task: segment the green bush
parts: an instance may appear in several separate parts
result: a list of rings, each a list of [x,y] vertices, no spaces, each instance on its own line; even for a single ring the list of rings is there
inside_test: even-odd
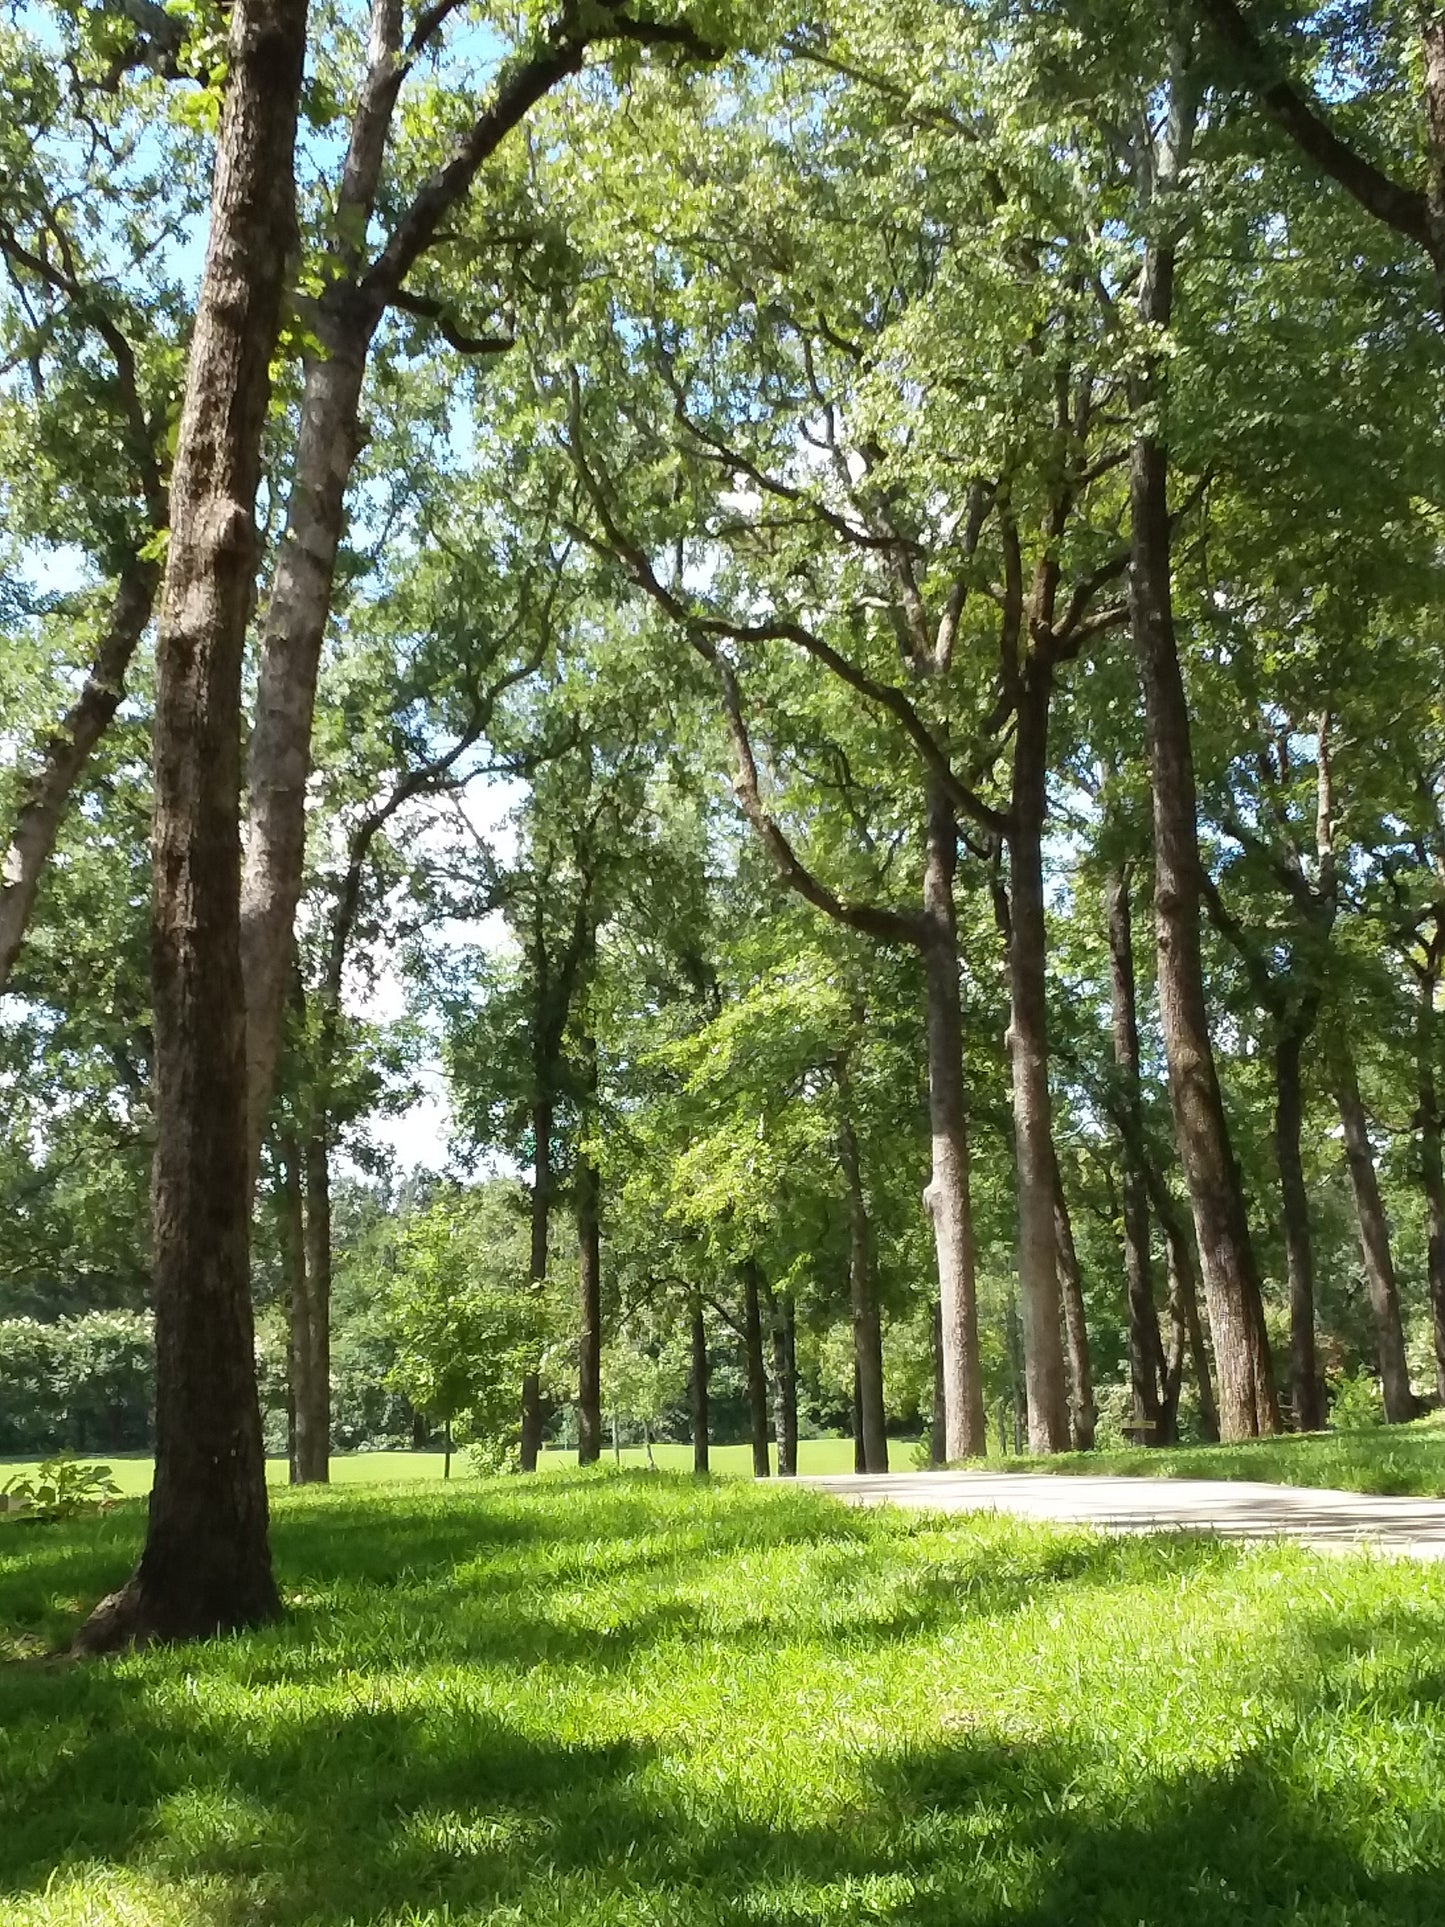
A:
[[[1384,1423],[1383,1401],[1379,1384],[1373,1373],[1361,1371],[1351,1375],[1343,1375],[1332,1381],[1330,1388],[1330,1419],[1333,1429],[1344,1432],[1356,1432],[1370,1430]]]

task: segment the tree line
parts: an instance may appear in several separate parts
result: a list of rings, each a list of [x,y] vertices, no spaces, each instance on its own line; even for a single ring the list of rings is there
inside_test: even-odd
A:
[[[12,117],[0,141],[7,856],[0,905],[15,1310],[154,1309],[157,1473],[141,1565],[80,1635],[90,1649],[273,1616],[255,1360],[256,1293],[286,1306],[296,1475],[327,1472],[337,1159],[374,1156],[373,1122],[439,1059],[471,1163],[526,1178],[415,1212],[364,1242],[388,1278],[482,1317],[468,1350],[505,1367],[524,1469],[568,1407],[583,1460],[600,1453],[604,1369],[638,1375],[683,1346],[704,1452],[709,1342],[737,1339],[755,1440],[795,1436],[797,1373],[819,1388],[841,1329],[861,1464],[884,1465],[890,1409],[928,1417],[938,1458],[979,1454],[1001,1386],[1032,1451],[1091,1442],[1099,1387],[1124,1386],[1133,1434],[1247,1436],[1324,1421],[1327,1376],[1368,1366],[1395,1421],[1445,1372],[1445,1227],[1437,995],[1445,949],[1440,686],[1440,323],[1445,254],[1445,15],[1368,6],[1299,19],[1214,0],[1160,11],[1052,0],[1022,8],[567,5],[504,17],[442,1],[308,20],[303,0],[242,0],[229,10],[37,10],[0,39]]]

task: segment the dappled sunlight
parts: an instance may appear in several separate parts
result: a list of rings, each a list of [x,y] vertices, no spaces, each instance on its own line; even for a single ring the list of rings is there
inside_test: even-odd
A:
[[[432,1927],[508,1919],[564,1923],[895,1923],[900,1927],[1166,1919],[1194,1927],[1258,1920],[1429,1922],[1445,1832],[1435,1793],[1445,1742],[1445,1585],[1429,1571],[1168,1539],[1113,1539],[1002,1522],[861,1514],[809,1493],[698,1486],[687,1479],[587,1476],[536,1487],[502,1480],[438,1504],[415,1493],[299,1495],[277,1507],[278,1566],[288,1595],[306,1600],[282,1626],[207,1647],[139,1654],[107,1665],[0,1671],[0,1913],[26,1927],[134,1920],[148,1927]],[[6,1563],[3,1611],[44,1621],[56,1571],[97,1588],[139,1523],[110,1520],[24,1535],[37,1557]]]

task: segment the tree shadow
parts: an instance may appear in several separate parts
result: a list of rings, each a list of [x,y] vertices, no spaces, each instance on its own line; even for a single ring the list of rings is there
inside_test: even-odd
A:
[[[197,1927],[232,1918],[279,1927],[369,1927],[426,1914],[453,1920],[712,1922],[721,1927],[798,1927],[801,1922],[876,1922],[881,1927],[1139,1927],[1235,1927],[1250,1923],[1423,1927],[1440,1921],[1440,1865],[1392,1866],[1348,1802],[1303,1803],[1286,1759],[1261,1750],[1220,1769],[1102,1790],[1089,1757],[1065,1745],[980,1733],[872,1758],[850,1810],[776,1825],[739,1812],[733,1799],[682,1788],[655,1745],[538,1739],[490,1712],[463,1714],[443,1728],[384,1706],[272,1728],[254,1742],[208,1746],[162,1715],[110,1728],[103,1701],[125,1688],[116,1672],[98,1673],[86,1738],[72,1750],[66,1780],[41,1789],[50,1824],[0,1832],[0,1893],[37,1893],[56,1868],[99,1861],[125,1866],[141,1855],[150,1876],[186,1886]]]
[[[276,1560],[288,1593],[319,1596],[278,1629],[208,1648],[59,1671],[0,1668],[0,1897],[40,1894],[58,1870],[133,1869],[185,1893],[183,1917],[201,1927],[397,1927],[405,1918],[704,1927],[1120,1927],[1298,1922],[1310,1927],[1424,1927],[1441,1919],[1442,1825],[1301,1771],[1302,1736],[1359,1707],[1357,1670],[1384,1640],[1400,1663],[1375,1714],[1440,1703],[1439,1616],[1364,1601],[1354,1618],[1296,1598],[1279,1641],[1260,1640],[1261,1668],[1294,1704],[1286,1729],[1217,1768],[1126,1770],[1102,1742],[1080,1742],[1068,1727],[1018,1736],[988,1712],[910,1746],[870,1726],[851,1752],[847,1789],[764,1812],[746,1784],[744,1728],[735,1760],[710,1757],[684,1732],[628,1731],[629,1667],[640,1684],[667,1671],[673,1649],[704,1640],[717,1651],[717,1682],[787,1642],[788,1602],[735,1585],[722,1618],[703,1615],[697,1589],[745,1552],[785,1544],[804,1553],[807,1589],[826,1602],[810,1626],[824,1691],[833,1641],[852,1654],[949,1630],[976,1615],[1002,1620],[1069,1592],[1153,1582],[1165,1603],[1179,1577],[1249,1556],[1201,1540],[1125,1541],[990,1528],[871,1522],[810,1496],[767,1504],[676,1505],[644,1474],[639,1490],[597,1482],[595,1505],[559,1508],[537,1490],[474,1493],[466,1505],[388,1510],[337,1497],[278,1509]],[[36,1552],[39,1586],[70,1585],[139,1529],[110,1520]],[[578,1703],[527,1688],[576,1668],[607,1687]],[[617,1607],[603,1624],[565,1617],[565,1590],[590,1587]],[[929,1559],[909,1567],[898,1541],[927,1532]]]

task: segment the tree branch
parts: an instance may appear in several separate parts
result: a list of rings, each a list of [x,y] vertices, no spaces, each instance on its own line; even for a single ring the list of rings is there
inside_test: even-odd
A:
[[[1261,41],[1237,0],[1199,0],[1201,12],[1239,62],[1249,88],[1300,150],[1372,216],[1424,248],[1438,266],[1444,265],[1431,225],[1426,195],[1393,179],[1335,131],[1312,92],[1286,75],[1279,56]]]

